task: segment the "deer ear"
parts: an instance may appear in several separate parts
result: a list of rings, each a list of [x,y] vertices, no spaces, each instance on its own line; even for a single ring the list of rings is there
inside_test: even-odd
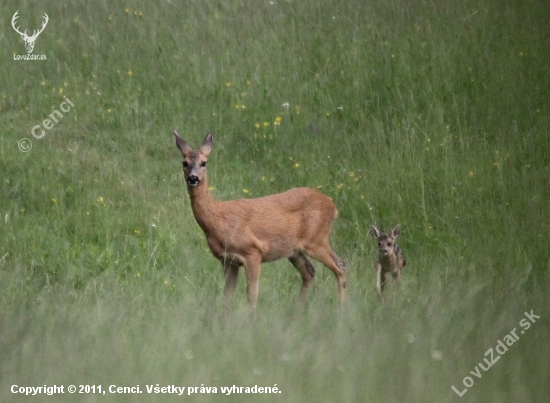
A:
[[[212,133],[208,133],[205,138],[203,142],[203,144],[200,149],[200,151],[203,155],[208,156],[212,148],[213,142],[213,135]]]
[[[396,238],[399,234],[400,236],[401,228],[400,224],[396,224],[398,225],[392,230],[391,236],[394,238]]]
[[[377,239],[380,235],[380,232],[373,224],[370,228],[370,232],[373,237]]]
[[[192,150],[190,146],[187,143],[177,132],[178,131],[174,131],[174,134],[177,148],[179,149],[184,156],[190,151]]]

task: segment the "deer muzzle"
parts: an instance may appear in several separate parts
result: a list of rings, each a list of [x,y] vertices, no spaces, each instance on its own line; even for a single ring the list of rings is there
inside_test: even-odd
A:
[[[189,186],[196,186],[200,183],[200,179],[195,175],[189,175],[186,181]]]

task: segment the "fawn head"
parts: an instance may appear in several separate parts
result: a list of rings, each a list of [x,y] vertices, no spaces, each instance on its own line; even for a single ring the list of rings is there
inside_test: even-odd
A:
[[[392,254],[395,250],[395,240],[400,233],[401,228],[399,224],[392,230],[391,235],[386,235],[381,233],[374,225],[370,227],[370,232],[374,238],[378,240],[379,251],[380,255],[387,256]]]
[[[181,152],[184,159],[183,162],[183,171],[185,180],[188,186],[195,186],[199,185],[206,175],[206,168],[207,158],[211,150],[213,142],[213,134],[209,132],[206,136],[201,147],[197,150],[192,149],[184,139],[174,130],[174,134],[176,141],[176,145]]]

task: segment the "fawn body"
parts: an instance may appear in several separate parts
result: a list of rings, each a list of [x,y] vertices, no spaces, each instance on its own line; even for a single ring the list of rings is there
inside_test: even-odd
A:
[[[294,188],[285,192],[260,198],[225,201],[218,201],[212,198],[208,188],[206,166],[207,159],[212,147],[213,135],[208,133],[200,149],[193,150],[178,133],[174,132],[177,146],[183,156],[183,170],[195,219],[204,232],[211,252],[221,262],[224,269],[226,301],[233,299],[240,267],[244,267],[247,280],[247,296],[250,306],[255,310],[258,294],[261,263],[286,258],[296,267],[302,278],[300,300],[305,299],[316,271],[307,257],[320,261],[336,275],[338,282],[340,302],[344,301],[347,275],[346,264],[330,249],[329,238],[332,224],[338,214],[334,204],[329,197],[312,188]]]
[[[372,236],[377,239],[379,250],[378,261],[376,265],[376,270],[377,278],[376,285],[379,295],[381,296],[385,287],[388,273],[389,275],[390,273],[396,285],[400,283],[400,272],[406,265],[406,260],[403,250],[394,242],[400,233],[401,229],[399,223],[392,231],[390,235],[382,234],[374,225],[369,229]]]

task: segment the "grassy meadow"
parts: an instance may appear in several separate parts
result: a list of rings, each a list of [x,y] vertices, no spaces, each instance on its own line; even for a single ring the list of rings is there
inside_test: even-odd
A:
[[[0,402],[31,401],[133,402],[140,401],[250,402],[546,402],[550,393],[550,250],[550,22],[550,3],[544,0],[490,0],[210,1],[14,1],[0,3],[0,72]],[[262,265],[257,321],[249,321],[242,269],[233,314],[223,316],[223,269],[209,251],[203,234],[193,216],[173,135],[174,128],[196,148],[209,130],[216,134],[209,162],[209,182],[214,197],[221,200],[258,197],[301,186],[317,188],[332,198],[340,211],[330,242],[349,267],[348,297],[344,312],[339,313],[335,275],[318,263],[312,292],[303,310],[296,309],[301,277],[287,260]],[[408,259],[400,291],[388,289],[386,304],[380,304],[375,287],[376,242],[367,232],[372,223],[387,233],[399,222],[403,227],[399,243]],[[50,22],[37,39],[33,53],[48,55],[44,61],[13,60],[26,53],[23,40],[9,24],[18,9],[20,29],[38,29],[46,12]],[[12,386],[65,385],[65,395],[28,397],[12,393]],[[42,122],[68,98],[74,105],[39,140],[30,131]],[[517,338],[492,366],[474,375],[491,357],[485,354],[516,329]],[[147,394],[146,385],[199,387],[194,395]],[[281,394],[223,394],[220,387],[277,387]],[[101,385],[106,394],[67,394],[68,385]],[[109,394],[109,386],[140,386],[141,394]],[[528,329],[520,324],[532,310],[539,317]],[[17,146],[26,137],[33,147],[24,153]],[[217,388],[217,393],[200,393],[200,386]]]

